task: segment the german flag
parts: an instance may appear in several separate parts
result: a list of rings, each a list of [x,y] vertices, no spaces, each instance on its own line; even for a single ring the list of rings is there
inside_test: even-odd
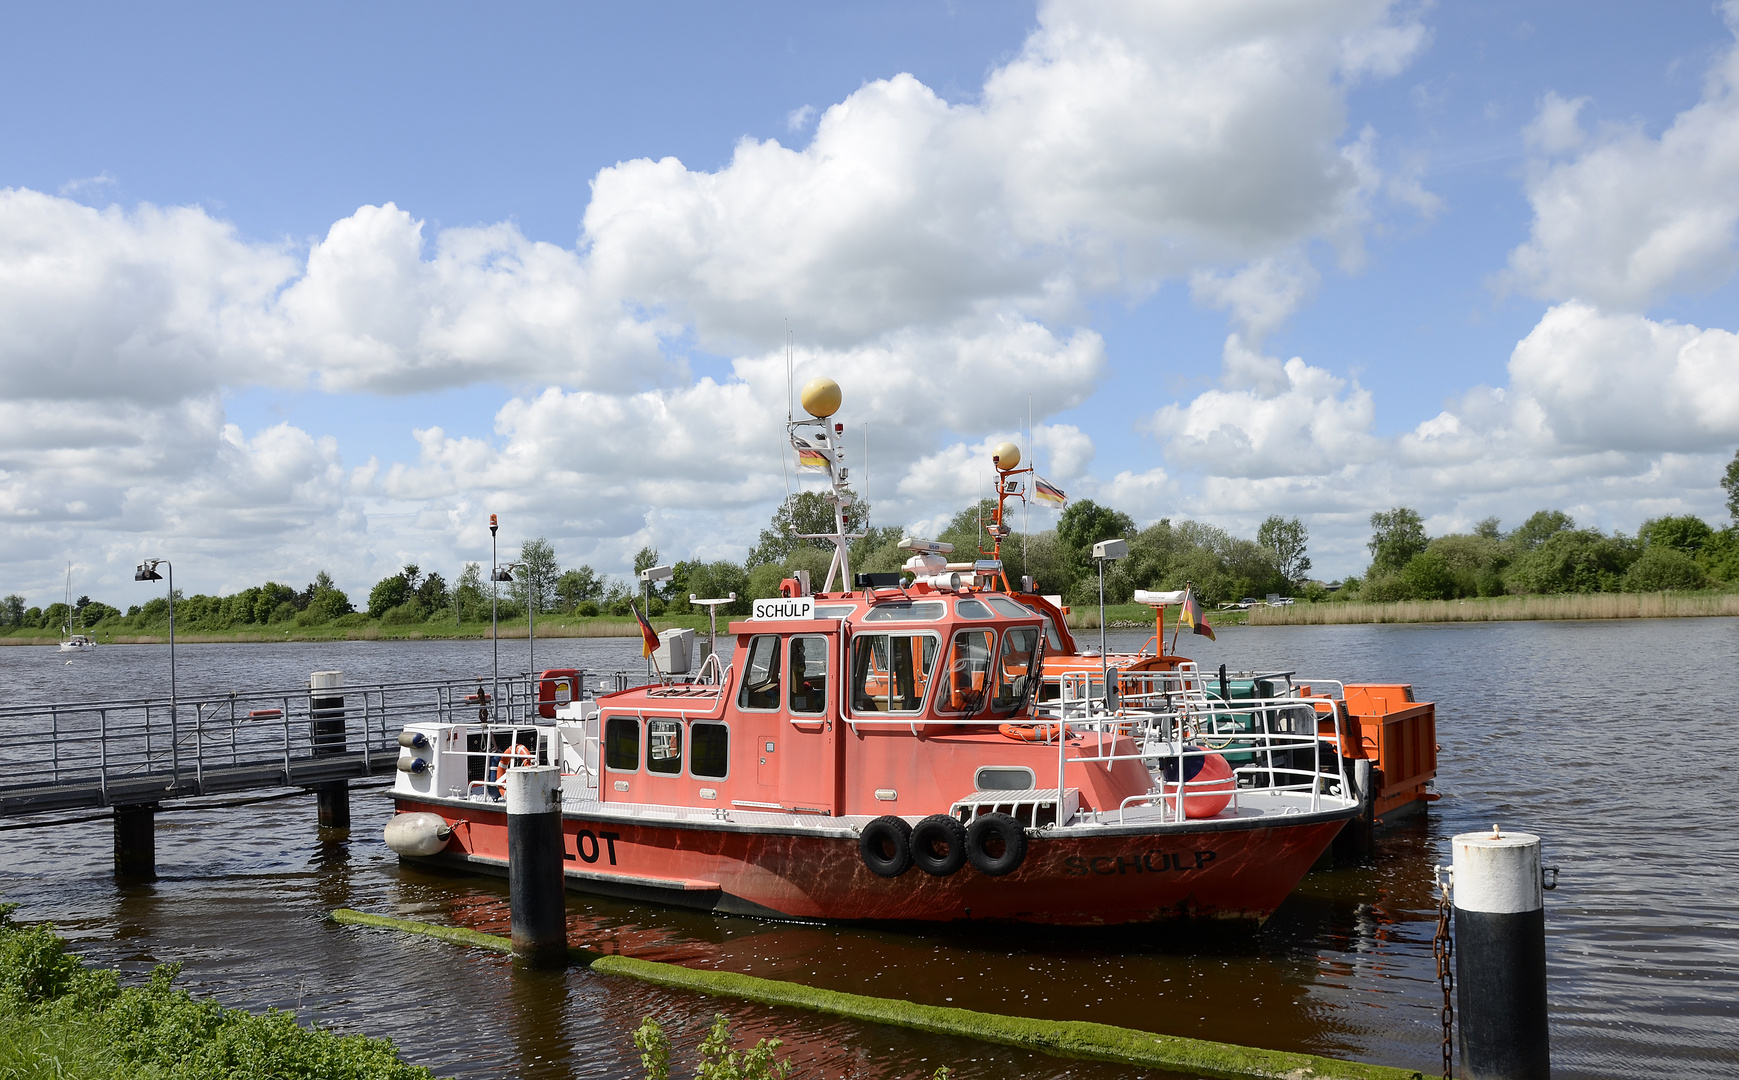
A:
[[[1180,612],[1179,627],[1189,627],[1194,634],[1206,636],[1211,640],[1216,640],[1214,632],[1205,619],[1198,600],[1193,596],[1193,588],[1187,588]]]
[[[1050,482],[1035,474],[1033,489],[1034,496],[1037,501],[1056,507],[1063,507],[1066,502],[1066,495],[1064,491]]]
[[[643,642],[643,657],[649,658],[659,646],[659,638],[639,609],[631,604],[631,607],[640,626]]]
[[[792,442],[797,454],[797,466],[800,471],[828,472],[831,458],[824,451],[814,446],[801,437],[793,435]]]

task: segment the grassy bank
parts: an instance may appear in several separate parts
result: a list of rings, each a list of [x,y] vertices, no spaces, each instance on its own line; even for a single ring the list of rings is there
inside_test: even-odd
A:
[[[13,905],[0,905],[0,1077],[66,1080],[222,1080],[244,1076],[256,1080],[285,1080],[327,1077],[349,1080],[434,1080],[430,1070],[404,1063],[390,1041],[299,1026],[291,1013],[273,1010],[258,1015],[200,1000],[172,987],[178,965],[158,966],[146,985],[121,990],[116,972],[88,968],[66,950],[66,942],[46,927],[23,927],[12,920]]]
[[[1253,608],[1248,614],[1249,625],[1305,625],[1375,623],[1426,623],[1596,619],[1600,620],[1683,617],[1739,616],[1739,592],[1659,592],[1651,593],[1609,593],[1511,596],[1443,601],[1405,601],[1372,604],[1353,602],[1292,605],[1278,608]]]
[[[264,643],[298,641],[489,639],[491,630],[487,623],[434,622],[395,624],[374,620],[351,621],[343,619],[321,624],[300,625],[290,622],[230,630],[212,631],[177,627],[177,643]],[[576,638],[639,637],[639,624],[631,617],[599,616],[554,616],[537,621],[536,638]],[[166,625],[143,632],[133,627],[101,624],[87,631],[101,644],[160,644],[168,642]],[[57,633],[31,627],[0,631],[0,645],[54,645],[60,640]],[[708,624],[705,616],[674,618],[655,618],[650,621],[656,631],[684,627],[705,634]],[[500,639],[526,639],[529,630],[524,622],[499,624]],[[720,633],[728,619],[720,617]]]

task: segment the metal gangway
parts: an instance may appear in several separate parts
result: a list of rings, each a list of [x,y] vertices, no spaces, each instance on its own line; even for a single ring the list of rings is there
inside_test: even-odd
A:
[[[492,677],[187,695],[175,699],[132,699],[0,706],[0,818],[54,812],[156,804],[170,800],[288,787],[312,787],[373,777],[389,781],[399,753],[398,735],[407,723],[485,719],[498,723],[550,723],[538,706],[538,678],[529,672]],[[581,698],[628,687],[643,679],[626,673],[581,674],[577,680]]]

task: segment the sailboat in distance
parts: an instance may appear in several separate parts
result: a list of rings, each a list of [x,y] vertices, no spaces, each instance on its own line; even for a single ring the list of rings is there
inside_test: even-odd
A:
[[[62,638],[59,644],[59,652],[77,652],[90,651],[96,647],[95,639],[81,632],[75,633],[73,629],[74,610],[72,603],[71,576],[72,565],[69,561],[66,584],[65,619]]]

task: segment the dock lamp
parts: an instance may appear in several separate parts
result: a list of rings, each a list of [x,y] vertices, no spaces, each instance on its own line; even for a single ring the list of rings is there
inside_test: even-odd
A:
[[[170,666],[171,682],[172,775],[178,779],[178,765],[177,694],[175,652],[175,592],[173,586],[173,569],[171,560],[154,558],[142,561],[136,568],[134,581],[161,581],[165,577],[156,571],[160,565],[167,569],[168,582]]]
[[[1102,675],[1106,707],[1109,712],[1113,695],[1109,681],[1105,608],[1104,578],[1106,562],[1128,557],[1128,544],[1121,538],[1101,541],[1094,544],[1092,554],[1097,564],[1098,574]]]
[[[491,577],[491,634],[493,645],[495,694],[497,698],[494,711],[499,712],[499,670],[498,603],[499,583],[512,583],[514,579],[511,574],[513,563],[492,566]]]
[[[492,651],[492,683],[490,709],[494,711],[499,693],[499,649],[497,631],[497,599],[498,587],[495,583],[501,580],[501,571],[497,565],[497,544],[498,520],[497,515],[492,513],[489,518],[489,530],[491,534],[491,629]]]
[[[656,565],[640,571],[639,576],[643,583],[643,606],[645,610],[645,615],[649,626],[651,617],[650,604],[650,587],[653,582],[669,580],[673,577],[674,571],[673,567],[669,565]],[[648,674],[650,677],[652,661],[649,657],[648,662]]]

